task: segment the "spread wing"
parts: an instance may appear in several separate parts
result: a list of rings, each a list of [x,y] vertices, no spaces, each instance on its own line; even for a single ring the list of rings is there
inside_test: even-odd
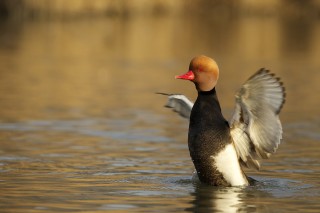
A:
[[[162,93],[158,93],[156,94],[160,94],[168,96],[168,100],[165,106],[165,107],[172,108],[174,112],[176,112],[181,116],[185,118],[189,118],[190,116],[191,110],[193,106],[193,102],[190,101],[186,96],[178,94],[170,94]]]
[[[236,105],[235,110],[230,122],[231,133],[237,153],[240,159],[241,164],[247,167],[258,169],[260,168],[259,162],[256,160],[263,158],[267,158],[276,151],[282,137],[282,127],[278,116],[285,100],[285,90],[281,81],[267,70],[265,69],[261,69],[249,78],[241,88],[236,95]]]

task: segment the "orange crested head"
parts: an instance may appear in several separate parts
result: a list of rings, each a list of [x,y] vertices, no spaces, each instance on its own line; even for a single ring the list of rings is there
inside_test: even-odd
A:
[[[217,64],[214,60],[209,57],[202,55],[201,55],[192,59],[189,66],[189,71],[183,75],[177,76],[176,75],[176,79],[190,80],[190,81],[194,82],[198,91],[209,91],[213,89],[216,85],[219,77],[219,69]]]

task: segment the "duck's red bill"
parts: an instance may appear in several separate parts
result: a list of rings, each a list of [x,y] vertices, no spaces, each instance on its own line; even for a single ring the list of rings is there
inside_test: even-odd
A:
[[[194,74],[190,69],[188,72],[182,75],[175,76],[176,79],[190,80],[194,80],[194,76],[195,78]]]

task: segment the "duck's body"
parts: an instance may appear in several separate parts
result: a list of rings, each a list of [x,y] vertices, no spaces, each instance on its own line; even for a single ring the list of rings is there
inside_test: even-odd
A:
[[[189,151],[197,172],[197,174],[201,182],[208,183],[212,185],[221,185],[225,186],[236,185],[247,185],[248,182],[240,167],[239,163],[237,159],[237,155],[232,143],[232,139],[228,122],[222,115],[220,105],[214,88],[213,90],[206,92],[198,92],[198,97],[192,109],[190,118],[188,140]]]
[[[198,92],[197,100],[193,106],[184,96],[170,95],[167,107],[173,108],[185,117],[190,116],[188,139],[188,143],[190,154],[200,181],[211,185],[222,186],[245,186],[250,184],[241,167],[242,166],[258,169],[260,166],[257,160],[261,158],[268,158],[277,148],[282,137],[282,130],[278,115],[284,102],[284,88],[281,82],[266,70],[262,69],[253,75],[242,87],[236,96],[236,106],[234,114],[230,122],[223,117],[217,96],[215,87],[219,76],[219,70],[217,65],[214,60],[205,56],[198,56],[191,61],[188,72],[176,78],[192,81],[195,85]]]

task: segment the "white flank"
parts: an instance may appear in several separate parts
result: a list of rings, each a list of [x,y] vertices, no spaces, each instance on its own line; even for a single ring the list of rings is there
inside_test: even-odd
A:
[[[234,148],[233,144],[229,144],[219,153],[215,156],[211,156],[211,158],[215,160],[214,161],[216,167],[219,172],[221,172],[226,181],[232,185],[230,186],[241,186],[248,185],[248,182],[241,169],[240,166],[236,152],[235,148]]]

